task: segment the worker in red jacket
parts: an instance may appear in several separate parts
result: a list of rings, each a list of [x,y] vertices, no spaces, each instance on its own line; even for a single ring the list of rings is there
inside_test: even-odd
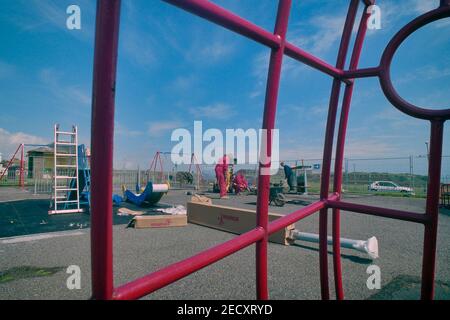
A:
[[[215,167],[215,171],[217,182],[219,186],[220,190],[220,198],[223,199],[228,199],[227,193],[226,182],[226,177],[228,169],[229,157],[225,155],[219,159]]]

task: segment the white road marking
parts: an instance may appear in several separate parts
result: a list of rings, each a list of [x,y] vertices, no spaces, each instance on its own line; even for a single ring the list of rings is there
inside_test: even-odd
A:
[[[40,234],[34,235],[24,236],[9,238],[5,238],[0,240],[0,244],[10,244],[26,242],[32,241],[36,241],[60,237],[73,236],[78,236],[86,234],[84,232],[76,231],[77,232],[63,233],[54,233]]]

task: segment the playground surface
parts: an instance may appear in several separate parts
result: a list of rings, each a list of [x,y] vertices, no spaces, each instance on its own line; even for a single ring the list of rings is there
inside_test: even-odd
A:
[[[48,197],[38,196],[13,188],[1,188],[0,193],[0,271],[0,299],[88,299],[91,295],[90,272],[90,234],[88,214],[73,214],[47,217]],[[379,240],[380,258],[372,262],[365,254],[342,248],[342,257],[344,286],[347,299],[419,299],[423,227],[417,224],[347,212],[342,213],[342,237],[365,240],[374,235]],[[114,267],[115,285],[122,284],[172,263],[191,256],[205,249],[232,238],[232,234],[192,224],[185,227],[156,229],[139,229],[125,228],[131,217],[114,215]],[[148,299],[255,299],[255,246],[253,245],[160,290],[146,297]],[[269,288],[271,299],[320,299],[318,245],[310,243],[298,242],[290,247],[269,243]],[[450,271],[447,264],[450,259],[450,211],[442,210],[439,216],[436,281],[436,299],[450,299]],[[370,196],[346,196],[345,201],[419,212],[424,211],[425,199]],[[317,200],[317,196],[288,195],[289,202],[283,207],[270,206],[270,211],[285,214]],[[217,204],[252,209],[256,208],[256,195],[231,196],[229,200],[219,200],[215,194],[207,194]],[[366,283],[368,276],[365,269],[372,264],[379,266],[381,271],[381,290],[368,290]],[[69,265],[78,265],[81,270],[81,289],[69,290],[66,286],[67,275],[66,270]],[[165,203],[185,205],[190,196],[186,195],[186,190],[171,190],[161,201]],[[317,233],[319,224],[317,213],[297,223],[295,227],[301,231]],[[333,291],[333,278],[330,270],[330,287]],[[332,255],[329,251],[329,264],[332,271]]]

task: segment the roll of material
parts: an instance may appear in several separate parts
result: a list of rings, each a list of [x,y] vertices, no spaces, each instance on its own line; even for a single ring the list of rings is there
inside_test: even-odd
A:
[[[340,238],[340,246],[344,248],[353,249],[362,252],[367,253],[371,259],[377,259],[379,256],[378,246],[378,242],[376,237],[372,237],[365,241],[363,240],[357,240],[342,238]],[[310,233],[301,232],[297,230],[293,230],[291,235],[294,240],[298,240],[316,243],[320,242],[319,241],[319,235]],[[332,246],[333,240],[331,236],[327,236],[327,243]]]
[[[153,184],[153,186],[151,187],[153,187],[152,191],[155,192],[168,192],[169,189],[168,184]]]

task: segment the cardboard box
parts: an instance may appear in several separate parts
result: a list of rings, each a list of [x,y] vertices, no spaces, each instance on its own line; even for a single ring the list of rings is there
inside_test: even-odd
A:
[[[192,201],[187,203],[187,214],[189,223],[192,223],[209,227],[237,234],[242,234],[256,227],[256,211],[245,209],[224,206],[195,202]],[[294,225],[291,225],[273,234],[269,237],[269,241],[285,245],[289,245],[293,242],[289,237],[290,230],[296,229]],[[284,216],[282,215],[273,213],[269,213],[269,221],[272,221]]]
[[[133,218],[131,225],[138,229],[143,228],[155,228],[176,227],[187,226],[187,215],[154,215],[152,216],[137,216]]]

